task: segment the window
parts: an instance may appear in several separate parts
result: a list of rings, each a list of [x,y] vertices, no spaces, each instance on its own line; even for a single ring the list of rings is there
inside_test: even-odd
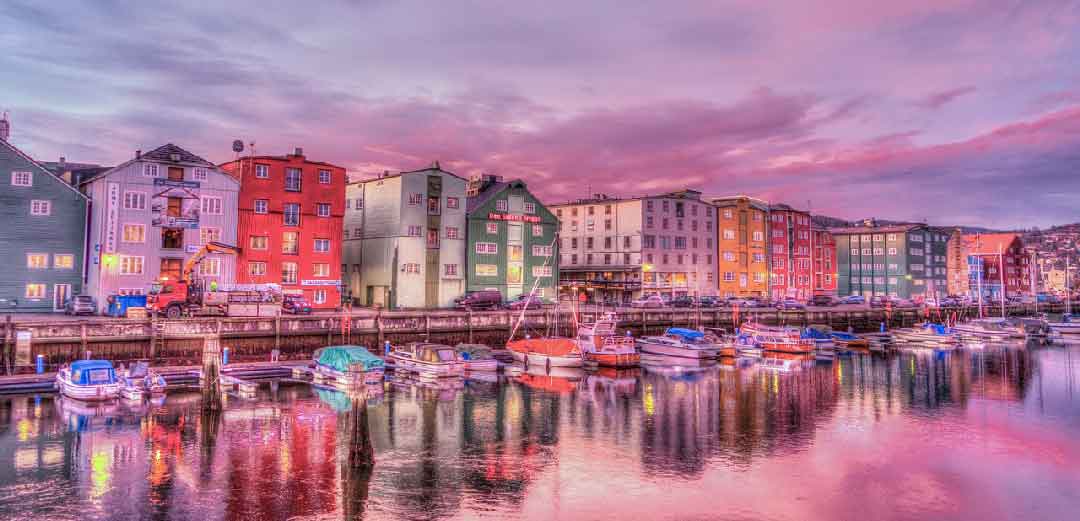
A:
[[[590,250],[594,248],[594,238],[592,237],[587,237],[585,243],[585,249],[589,249]]]
[[[492,222],[488,222],[486,225],[486,232],[489,234],[497,234],[498,232],[498,223]]]
[[[127,243],[145,243],[145,225],[141,224],[123,224],[122,235],[121,241]]]
[[[604,229],[609,232],[612,228],[612,220],[610,219],[605,219],[605,227]]]
[[[318,290],[314,290],[313,295],[313,302],[316,304],[325,304],[327,299],[327,291],[320,289]]]
[[[146,163],[143,167],[143,173],[144,177],[150,177],[154,178],[158,177],[158,165],[154,163]]]
[[[753,262],[764,262],[765,258],[765,257],[764,253],[753,253],[752,258]]]
[[[32,186],[32,173],[28,171],[13,171],[11,174],[11,184],[14,186]]]
[[[669,229],[669,219],[665,217],[665,218],[662,219],[662,228],[665,229]]]
[[[674,249],[686,249],[687,244],[686,241],[686,237],[678,236],[674,238]]]
[[[544,233],[543,234],[543,229],[542,225],[533,225],[532,228],[532,236],[535,237],[542,237]]]
[[[870,248],[863,248],[861,253],[863,254],[861,255],[867,256],[872,255],[872,249]]]
[[[364,206],[364,200],[362,199],[356,199],[355,202],[355,209],[358,210],[363,210]]]
[[[736,256],[735,252],[729,251],[724,251],[722,254],[723,261],[732,262],[736,260]]]
[[[139,275],[143,274],[143,270],[144,258],[140,256],[131,256],[121,255],[119,261],[121,275]]]
[[[733,217],[733,213],[731,209],[724,209],[722,213],[723,218],[728,219],[732,219]]]
[[[264,276],[266,273],[266,263],[261,261],[257,261],[255,262],[249,262],[248,269],[249,275],[254,276]]]
[[[316,207],[317,209],[317,215],[320,217],[329,217],[331,212],[331,205],[328,203],[317,203]]]
[[[421,204],[423,197],[422,193],[413,193],[409,195],[408,204],[411,206],[416,206]]]
[[[438,249],[440,246],[439,230],[436,228],[429,228],[427,234],[427,248],[432,249]]]
[[[534,278],[547,277],[551,277],[553,273],[552,266],[532,266],[532,275]]]
[[[446,207],[449,209],[455,209],[459,208],[459,198],[455,197],[447,197],[446,202]]]
[[[297,284],[298,267],[297,263],[293,262],[282,262],[282,284]]]
[[[724,229],[723,232],[723,238],[727,240],[735,239],[735,230],[731,229]],[[755,238],[759,233],[761,232],[755,232]]]
[[[251,249],[256,250],[268,250],[268,236],[250,236],[250,245]]]
[[[193,179],[197,181],[205,181],[207,178],[207,168],[196,167],[193,171]]]
[[[455,277],[459,276],[459,264],[444,264],[444,276],[449,277]]]
[[[439,197],[433,196],[428,196],[428,215],[441,215],[441,206]]]
[[[723,280],[726,282],[734,282],[735,278],[735,276],[734,272],[725,272],[723,275]]]
[[[48,254],[30,253],[32,254],[27,254],[27,268],[32,269],[48,269]]]
[[[646,227],[650,228],[654,227],[654,220],[652,216],[647,216],[646,219]]]
[[[879,255],[879,256],[884,254],[884,249],[882,248],[874,248],[873,250],[873,254],[875,255]]]
[[[199,274],[205,276],[219,276],[221,271],[221,258],[205,258],[199,265]]]
[[[535,214],[536,212],[536,207],[535,203],[529,202],[525,202],[523,206],[524,206],[524,212],[528,214]]]
[[[262,179],[269,179],[269,165],[261,164],[255,164],[255,177]]]
[[[313,277],[330,277],[330,264],[326,263],[313,263]]]
[[[314,241],[314,252],[325,253],[330,251],[330,240],[323,238],[315,238]]]
[[[535,256],[547,257],[552,255],[552,247],[550,246],[532,245],[532,255]]]
[[[45,200],[31,200],[31,215],[42,216],[46,216],[51,215],[51,201]]]
[[[328,170],[322,169],[318,171],[318,178],[320,184],[331,184],[331,172]]]
[[[779,245],[774,245],[773,249],[775,253],[784,253],[785,251],[785,247],[781,244],[777,244]]]
[[[484,242],[477,242],[475,245],[475,252],[478,254],[498,254],[498,246],[496,243]]]
[[[498,276],[498,266],[489,264],[475,264],[475,271],[477,276],[482,276],[491,277]]]
[[[283,232],[282,237],[282,253],[289,254],[298,254],[299,232]]]
[[[850,254],[853,256],[857,256],[860,254],[860,250],[856,248],[852,248]]]
[[[39,283],[31,283],[26,285],[25,298],[32,299],[39,299],[45,297],[46,289],[46,285]]]
[[[299,226],[300,222],[300,204],[296,203],[285,203],[283,211],[283,224],[286,226]]]
[[[286,191],[290,191],[297,192],[301,191],[302,174],[302,170],[298,168],[285,168],[285,182],[284,187]]]
[[[200,243],[205,245],[210,242],[220,242],[220,228],[209,228],[205,227],[199,229],[200,237]]]
[[[644,248],[656,248],[656,236],[652,235],[643,235],[642,240]]]
[[[460,234],[458,227],[446,227],[446,231],[445,233],[447,239],[460,239]]]
[[[59,269],[73,269],[74,265],[74,255],[70,254],[54,254],[54,268]]]
[[[408,236],[419,237],[423,234],[422,233],[423,227],[418,225],[409,225],[408,228]]]
[[[609,251],[612,247],[612,238],[610,237],[605,237],[604,240],[604,249]]]
[[[123,208],[129,210],[146,210],[146,193],[140,192],[129,191],[124,193],[124,199]]]
[[[507,200],[503,199],[501,200],[497,200],[496,203],[496,210],[500,212],[506,212],[507,210],[508,205],[507,204]]]
[[[405,273],[418,274],[420,273],[420,263],[405,263],[403,266],[403,270]]]
[[[161,248],[166,249],[181,249],[183,245],[184,234],[183,229],[171,228],[161,228]]]
[[[353,231],[353,237],[357,239],[359,239],[363,237],[363,233],[362,228],[355,228]]]
[[[258,199],[254,201],[254,213],[259,214],[268,214],[268,200],[262,199]]]

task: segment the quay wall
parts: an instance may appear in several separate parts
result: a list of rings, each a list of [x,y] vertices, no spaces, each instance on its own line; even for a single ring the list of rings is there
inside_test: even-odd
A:
[[[387,311],[356,314],[230,318],[200,317],[175,320],[91,318],[82,320],[66,318],[25,321],[8,314],[1,323],[3,343],[0,352],[3,370],[8,374],[33,371],[37,355],[44,355],[47,371],[82,357],[89,350],[93,357],[122,361],[147,360],[154,364],[191,364],[200,361],[204,337],[220,333],[223,347],[229,347],[231,361],[266,360],[276,348],[282,360],[310,358],[315,349],[334,344],[357,344],[376,349],[386,341],[397,344],[421,340],[450,344],[469,342],[500,346],[505,343],[521,312],[505,311],[476,312],[433,310],[429,311]],[[915,309],[895,310],[887,314],[883,309],[778,311],[769,309],[740,310],[739,321],[754,320],[765,324],[803,326],[822,323],[837,330],[876,331],[884,321],[891,327],[906,327],[923,319],[922,311]],[[662,333],[665,328],[673,326],[733,328],[733,311],[726,309],[662,309],[622,309],[617,312],[620,332],[628,330],[635,336]],[[550,310],[527,311],[516,336],[552,334],[571,335],[571,312]],[[970,318],[974,310],[934,310],[931,318],[954,312]],[[1009,310],[1010,315],[1031,315],[1034,309],[1018,306]],[[579,312],[582,321],[593,321],[602,311]],[[15,341],[21,332],[22,342]]]

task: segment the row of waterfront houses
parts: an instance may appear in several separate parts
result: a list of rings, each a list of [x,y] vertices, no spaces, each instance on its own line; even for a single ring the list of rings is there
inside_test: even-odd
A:
[[[6,218],[0,241],[7,268],[0,277],[0,309],[16,311],[59,311],[71,295],[92,295],[103,308],[109,296],[146,293],[154,281],[180,277],[184,263],[210,241],[236,245],[239,254],[212,253],[198,267],[198,275],[222,286],[276,283],[286,292],[303,295],[315,308],[334,309],[346,302],[364,306],[400,308],[446,307],[469,290],[497,290],[507,299],[532,292],[549,299],[570,296],[596,302],[626,302],[652,293],[668,298],[705,295],[806,299],[815,295],[887,295],[905,298],[981,292],[988,295],[1023,293],[1033,272],[1018,234],[964,234],[919,223],[880,226],[870,220],[858,226],[828,229],[815,225],[808,211],[747,196],[706,196],[694,190],[625,198],[601,195],[545,206],[521,180],[483,174],[466,180],[438,166],[350,182],[345,167],[308,159],[300,148],[286,155],[245,155],[219,165],[169,143],[112,167],[65,162],[37,162],[8,142],[8,123],[0,119],[0,215]]]

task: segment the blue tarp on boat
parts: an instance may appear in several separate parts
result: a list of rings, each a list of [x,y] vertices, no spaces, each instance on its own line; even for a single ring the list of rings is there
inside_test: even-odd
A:
[[[71,379],[73,384],[80,385],[98,385],[116,383],[116,377],[115,372],[112,362],[105,360],[79,360],[71,364]]]
[[[338,371],[343,372],[347,371],[348,367],[353,364],[362,364],[364,371],[384,368],[384,361],[380,358],[372,354],[365,348],[361,346],[356,346],[347,345],[343,346],[332,346],[322,349],[317,360],[320,365],[326,366]]]
[[[688,340],[696,340],[704,337],[704,333],[692,329],[672,327],[667,329],[666,333],[668,334],[680,336]]]

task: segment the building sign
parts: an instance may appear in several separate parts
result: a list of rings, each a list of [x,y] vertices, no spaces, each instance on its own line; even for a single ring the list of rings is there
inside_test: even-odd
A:
[[[340,286],[341,283],[340,280],[301,280],[301,286]]]
[[[160,227],[195,229],[199,228],[200,202],[198,193],[192,190],[198,190],[200,183],[192,181],[179,181],[159,178],[154,180],[155,192],[151,205],[152,219],[151,226]]]
[[[104,240],[106,253],[115,253],[117,241],[118,215],[120,200],[120,184],[115,182],[109,182],[107,184]]]
[[[538,216],[530,215],[499,213],[492,212],[488,214],[488,220],[515,221],[520,221],[534,223],[540,223],[542,219]]]

